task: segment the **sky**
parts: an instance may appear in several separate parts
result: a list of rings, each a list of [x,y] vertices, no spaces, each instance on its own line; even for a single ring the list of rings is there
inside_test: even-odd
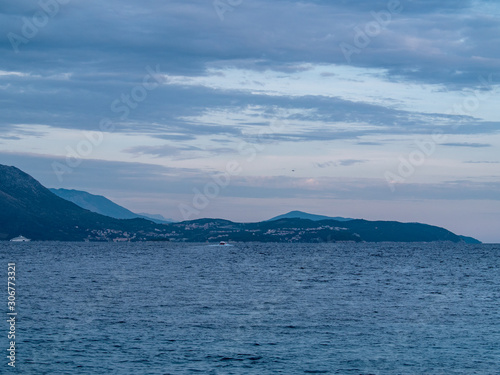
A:
[[[441,226],[459,234],[476,237],[482,241],[500,243],[500,111],[500,3],[495,0],[358,0],[273,0],[156,0],[134,1],[59,0],[19,1],[0,4],[0,163],[19,167],[48,187],[83,190],[104,196],[134,211],[158,214],[177,220],[216,217],[242,222],[260,221],[293,210],[333,216],[424,223]]]

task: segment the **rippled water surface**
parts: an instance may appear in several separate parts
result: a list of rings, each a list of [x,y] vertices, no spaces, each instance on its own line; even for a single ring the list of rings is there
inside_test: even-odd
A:
[[[14,371],[8,367],[5,355],[0,366],[0,373],[41,374],[350,374],[500,374],[500,245],[398,244],[238,244],[232,246],[210,246],[202,244],[135,243],[129,244],[41,243],[0,243],[3,285],[7,280],[7,262],[15,262],[17,275],[17,365]],[[6,353],[8,324],[4,322],[2,349]],[[6,313],[7,292],[4,287],[4,309]]]

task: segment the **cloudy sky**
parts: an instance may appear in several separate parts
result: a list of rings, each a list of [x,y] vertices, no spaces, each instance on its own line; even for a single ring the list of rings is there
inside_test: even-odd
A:
[[[214,0],[106,0],[22,0],[0,4],[0,163],[19,167],[49,187],[73,188],[103,195],[137,212],[158,213],[177,220],[214,216],[239,221],[259,221],[295,209],[320,214],[382,220],[417,221],[437,225],[490,242],[500,242],[500,110],[500,3],[496,0],[355,0]]]

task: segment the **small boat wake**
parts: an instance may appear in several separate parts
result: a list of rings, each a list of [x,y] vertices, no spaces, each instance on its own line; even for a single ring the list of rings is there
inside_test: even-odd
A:
[[[230,247],[234,245],[229,244],[224,241],[222,241],[218,244],[212,244],[207,246],[214,247],[220,247],[224,246],[225,247]]]

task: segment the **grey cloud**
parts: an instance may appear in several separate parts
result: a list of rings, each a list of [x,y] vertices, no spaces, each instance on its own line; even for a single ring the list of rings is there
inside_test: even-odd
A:
[[[224,192],[224,196],[230,197],[253,198],[299,198],[305,195],[311,199],[322,199],[383,200],[408,200],[421,199],[426,200],[430,199],[443,200],[492,200],[496,201],[500,200],[498,192],[500,188],[500,182],[451,181],[440,183],[412,183],[398,184],[394,193],[390,192],[385,180],[358,178],[349,179],[343,178],[323,178],[317,179],[319,186],[308,186],[300,183],[307,179],[282,176],[266,178],[265,183],[258,177],[234,178],[232,183]]]
[[[7,66],[25,71],[82,71],[82,67],[95,73],[118,72],[131,72],[152,62],[163,64],[169,72],[183,72],[187,74],[202,74],[207,64],[224,61],[255,62],[254,68],[295,70],[304,69],[303,62],[347,64],[339,46],[341,42],[353,43],[355,25],[362,27],[373,20],[371,13],[386,10],[388,1],[361,1],[351,2],[309,1],[305,2],[285,1],[265,2],[261,0],[243,4],[227,14],[223,23],[217,16],[211,2],[149,0],[140,4],[130,0],[100,2],[75,0],[66,5],[30,43],[22,46],[22,53],[14,54],[8,40],[4,39],[0,46]],[[499,42],[500,26],[494,12],[481,12],[481,6],[496,6],[493,1],[400,1],[404,8],[401,14],[395,15],[385,31],[372,38],[369,45],[353,58],[352,65],[389,69],[390,76],[398,76],[413,81],[442,83],[455,87],[477,85],[477,77],[481,74],[496,72],[500,51],[495,47]],[[22,24],[21,15],[28,16],[38,8],[17,2],[2,10],[1,36],[10,32],[20,32]],[[57,66],[52,59],[43,58],[58,52]]]
[[[316,163],[316,165],[320,168],[336,167],[341,166],[351,166],[353,165],[367,162],[367,160],[355,159],[343,159],[341,160],[324,162],[322,163]]]
[[[361,142],[357,142],[358,145],[375,146],[379,146],[384,144],[381,142],[364,141],[363,141]]]
[[[447,143],[441,143],[440,145],[444,146],[455,147],[461,147],[478,148],[491,147],[491,144],[479,143],[468,143],[466,142],[462,143],[454,142],[451,142]]]
[[[160,146],[137,146],[129,148],[123,150],[123,152],[132,154],[137,155],[151,155],[156,157],[175,156],[180,154],[185,151],[203,151],[199,148],[195,147],[188,147],[186,146],[178,147],[167,145],[162,145]]]
[[[150,155],[157,158],[164,157],[170,157],[176,160],[182,159],[183,160],[207,157],[213,155],[231,153],[231,154],[236,153],[235,149],[227,147],[209,147],[201,148],[192,146],[180,145],[175,146],[167,145],[163,145],[159,146],[137,146],[129,148],[123,150],[123,152],[132,154],[137,156],[142,155]]]
[[[232,176],[231,183],[221,194],[226,197],[262,198],[271,198],[275,197],[286,198],[303,197],[305,193],[311,199],[399,200],[412,199],[473,200],[499,200],[500,182],[480,182],[468,180],[460,180],[425,184],[413,183],[397,184],[395,192],[391,193],[384,179],[350,178],[317,178],[318,184],[311,186],[304,183],[308,179],[287,176],[261,177]],[[52,170],[51,163],[55,161],[64,161],[55,157],[29,154],[0,152],[0,164],[14,165],[30,174],[46,186],[53,187],[75,188],[90,191],[102,191],[107,190],[140,197],[147,194],[184,195],[189,201],[193,188],[201,188],[219,171],[208,171],[200,169],[173,168],[141,163],[114,162],[99,160],[86,160],[60,184]]]
[[[227,110],[238,112],[250,106],[259,106],[263,109],[258,115],[271,121],[275,119],[312,122],[316,124],[299,132],[278,134],[265,138],[264,142],[321,140],[326,139],[356,139],[366,135],[389,134],[429,134],[438,128],[451,134],[477,134],[499,132],[499,123],[484,121],[468,116],[417,113],[399,110],[389,107],[320,96],[310,96],[296,97],[259,95],[237,90],[217,90],[201,87],[163,86],[149,92],[147,98],[132,109],[126,119],[121,120],[121,113],[112,112],[111,103],[130,91],[141,80],[121,82],[119,73],[117,82],[100,83],[53,79],[38,79],[32,82],[17,80],[18,93],[0,89],[0,101],[7,102],[8,106],[0,108],[0,131],[12,131],[21,119],[24,124],[42,124],[71,129],[98,130],[100,121],[104,118],[110,118],[118,132],[147,134],[162,139],[182,141],[189,141],[203,135],[224,135],[244,140],[242,130],[248,126],[265,127],[270,124],[263,121],[238,121],[230,125],[207,124],[185,119],[200,116],[211,110]],[[337,123],[367,124],[377,127],[369,130],[357,130]],[[308,111],[282,118],[283,110],[302,109]],[[135,74],[137,79],[146,72],[142,66]]]
[[[347,64],[338,47],[340,41],[352,42],[354,35],[353,27],[373,20],[370,12],[385,10],[388,1],[307,1],[246,2],[227,15],[224,22],[219,21],[211,3],[150,0],[140,5],[130,0],[107,2],[105,6],[95,0],[81,1],[75,0],[64,6],[40,33],[15,54],[6,38],[8,31],[20,32],[23,16],[28,16],[38,9],[36,4],[10,3],[1,12],[0,35],[4,69],[31,73],[29,77],[0,77],[0,83],[11,84],[9,90],[0,89],[0,101],[5,104],[0,110],[0,129],[5,130],[20,122],[56,126],[73,129],[95,130],[103,117],[111,118],[119,132],[144,132],[159,138],[187,141],[209,134],[241,137],[241,127],[251,125],[237,123],[232,126],[208,126],[186,122],[182,117],[199,115],[213,108],[241,108],[248,104],[272,107],[315,109],[312,114],[292,116],[288,119],[327,122],[363,123],[390,128],[364,132],[329,129],[323,133],[332,140],[374,134],[423,134],[454,121],[465,122],[464,126],[445,129],[451,134],[474,134],[498,132],[499,124],[468,117],[410,113],[386,107],[316,96],[272,98],[237,90],[215,90],[198,87],[165,86],[149,92],[147,98],[124,120],[110,108],[112,103],[142,81],[146,66],[160,65],[161,71],[170,74],[203,75],[208,67],[234,66],[240,68],[281,71],[285,74],[310,69],[306,63]],[[495,2],[447,1],[404,1],[404,11],[353,60],[352,65],[388,69],[387,78],[394,81],[409,80],[421,83],[430,82],[444,84],[444,90],[480,86],[478,77],[496,73],[500,51],[495,47],[500,41],[500,24],[494,13],[470,12],[472,5],[476,11],[483,5],[494,6]],[[321,139],[319,130],[313,128],[302,133],[277,136],[276,140],[292,141]]]
[[[500,162],[498,161],[465,161],[462,163],[469,164],[500,164]]]
[[[62,183],[57,177],[52,168],[53,162],[65,163],[65,159],[56,156],[27,153],[0,152],[0,164],[13,165],[31,175],[47,187],[62,188],[72,188],[90,191],[108,190],[118,192],[126,192],[139,196],[151,193],[168,195],[184,193],[197,183],[201,184],[205,182],[207,171],[194,168],[172,168],[144,163],[122,162],[91,159],[83,160],[81,164],[70,173],[65,174]]]

